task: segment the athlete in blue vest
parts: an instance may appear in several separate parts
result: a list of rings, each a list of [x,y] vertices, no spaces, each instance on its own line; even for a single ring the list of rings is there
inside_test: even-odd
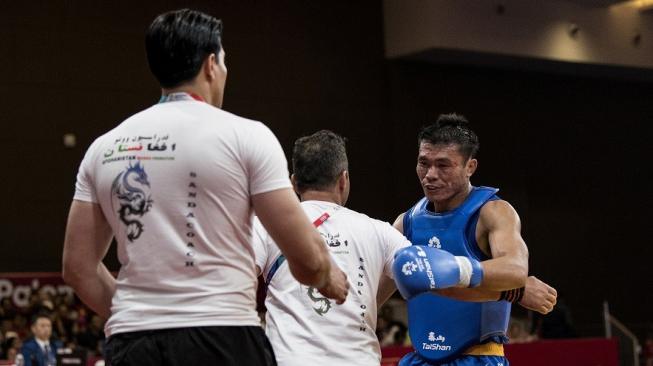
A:
[[[478,136],[469,128],[466,118],[455,114],[447,114],[439,117],[436,123],[424,128],[419,135],[419,151],[416,171],[426,196],[395,221],[394,226],[414,244],[397,254],[393,269],[397,286],[402,295],[408,300],[409,332],[415,351],[401,359],[400,365],[484,365],[507,366],[508,362],[503,352],[511,304],[520,301],[528,275],[528,250],[520,232],[520,219],[514,208],[496,195],[497,188],[471,186],[470,179],[478,165],[475,155],[479,147]],[[457,291],[477,291],[481,294],[494,291],[501,292],[501,296],[484,302],[465,302],[438,295],[438,291],[449,296],[454,296]],[[547,286],[545,309],[532,309],[545,313],[551,310],[557,297],[554,289]]]

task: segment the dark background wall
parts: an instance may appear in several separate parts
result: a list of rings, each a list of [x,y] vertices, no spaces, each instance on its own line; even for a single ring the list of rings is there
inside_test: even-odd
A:
[[[225,23],[224,42],[229,72],[224,108],[231,112],[265,122],[276,133],[288,154],[295,138],[325,127],[347,136],[353,186],[349,207],[389,221],[420,197],[420,188],[414,172],[417,131],[440,113],[455,111],[467,115],[481,139],[480,167],[472,182],[500,187],[502,197],[511,202],[522,216],[524,236],[531,251],[531,272],[555,286],[570,306],[581,334],[601,334],[601,302],[609,299],[613,313],[641,333],[652,322],[653,282],[648,263],[653,254],[646,228],[650,203],[648,161],[653,85],[648,83],[489,68],[385,60],[383,56],[383,31],[381,2],[322,2],[150,1],[138,3],[69,1],[40,3],[14,2],[3,4],[0,19],[0,153],[4,165],[0,176],[1,206],[0,271],[59,271],[65,221],[79,162],[91,141],[130,115],[154,103],[160,92],[146,65],[143,44],[145,28],[159,12],[191,6],[222,18]],[[75,132],[79,145],[71,150],[62,146],[62,134]],[[111,269],[118,269],[114,255],[107,260]]]

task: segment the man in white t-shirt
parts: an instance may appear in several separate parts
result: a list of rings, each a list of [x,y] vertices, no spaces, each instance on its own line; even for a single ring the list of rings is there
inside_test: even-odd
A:
[[[283,151],[272,132],[261,123],[236,116],[221,110],[227,71],[221,41],[222,23],[214,17],[195,11],[184,9],[163,14],[156,18],[147,32],[146,47],[150,68],[162,87],[162,97],[159,103],[131,117],[93,142],[80,165],[74,198],[69,215],[63,255],[63,276],[84,302],[100,315],[108,318],[105,330],[107,337],[106,357],[111,365],[175,365],[269,365],[275,363],[269,344],[262,332],[255,308],[256,274],[251,240],[253,211],[280,246],[289,263],[292,273],[300,282],[319,289],[323,296],[342,303],[347,295],[348,283],[344,274],[332,262],[320,236],[305,216],[292,190]],[[116,280],[102,263],[113,236],[117,242],[121,268]]]
[[[344,207],[349,193],[348,163],[343,138],[329,131],[320,131],[296,141],[293,153],[293,182],[302,202],[302,208],[320,232],[336,264],[346,272],[350,281],[350,293],[346,303],[337,305],[317,292],[314,287],[302,285],[292,278],[284,259],[274,241],[256,220],[255,224],[254,245],[257,265],[268,283],[266,305],[266,332],[271,342],[279,365],[379,365],[380,351],[375,332],[377,316],[376,292],[382,276],[392,276],[392,264],[395,251],[412,244],[388,223],[373,219]]]
[[[254,247],[257,268],[267,283],[266,308],[266,331],[280,366],[321,365],[379,365],[381,357],[379,343],[375,333],[378,307],[394,292],[392,268],[395,252],[412,244],[389,224],[343,207],[348,199],[350,185],[347,158],[344,139],[330,131],[322,130],[312,135],[300,138],[295,143],[293,153],[293,186],[300,196],[305,213],[317,228],[337,265],[346,272],[350,281],[350,293],[346,303],[337,305],[317,292],[314,287],[303,285],[292,278],[284,257],[275,243],[259,222],[255,220]],[[474,289],[445,289],[440,294],[473,301],[496,300],[501,293]],[[543,289],[549,287],[532,276],[527,283],[525,298],[535,309],[544,302]]]

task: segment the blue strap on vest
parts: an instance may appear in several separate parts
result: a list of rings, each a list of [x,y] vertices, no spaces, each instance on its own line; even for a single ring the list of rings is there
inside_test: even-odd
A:
[[[423,358],[432,362],[445,362],[454,358],[470,347],[495,337],[502,339],[506,335],[510,311],[510,303],[503,301],[493,301],[480,303],[464,302],[428,293],[424,293],[408,301],[408,315],[410,336],[417,353]],[[425,197],[405,213],[403,224],[405,234],[414,245],[432,246],[446,250],[457,256],[465,256],[481,260],[485,259],[473,235],[468,235],[469,228],[475,228],[479,210],[487,201],[496,199],[497,188],[483,187],[473,187],[465,202],[453,211],[442,213],[434,213],[427,209],[428,201]]]
[[[268,273],[264,282],[268,285],[273,277],[280,267],[286,260],[285,256],[283,254],[279,254],[279,255],[275,260]],[[332,210],[328,210],[315,220],[313,222],[313,226],[316,228],[320,227],[324,223],[335,213],[333,209]],[[331,211],[331,214],[328,212]]]
[[[268,286],[272,278],[279,268],[285,261],[286,259],[284,255],[280,254],[275,261],[271,267],[266,277],[265,282]]]

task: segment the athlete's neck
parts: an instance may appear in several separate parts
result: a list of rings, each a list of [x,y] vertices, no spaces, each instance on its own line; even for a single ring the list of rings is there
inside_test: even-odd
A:
[[[451,197],[445,200],[439,201],[431,202],[433,206],[433,211],[437,213],[445,212],[454,210],[462,204],[466,199],[470,193],[473,187],[470,182],[465,188]]]
[[[343,201],[340,195],[336,192],[326,191],[308,190],[300,193],[300,200],[303,201],[315,200],[320,201],[324,201],[334,203],[339,205],[343,205]]]
[[[206,90],[200,87],[193,84],[186,84],[181,86],[173,88],[162,88],[162,95],[167,95],[175,93],[186,93],[191,95],[200,97],[204,102],[208,103],[213,105],[213,99],[210,91]]]

